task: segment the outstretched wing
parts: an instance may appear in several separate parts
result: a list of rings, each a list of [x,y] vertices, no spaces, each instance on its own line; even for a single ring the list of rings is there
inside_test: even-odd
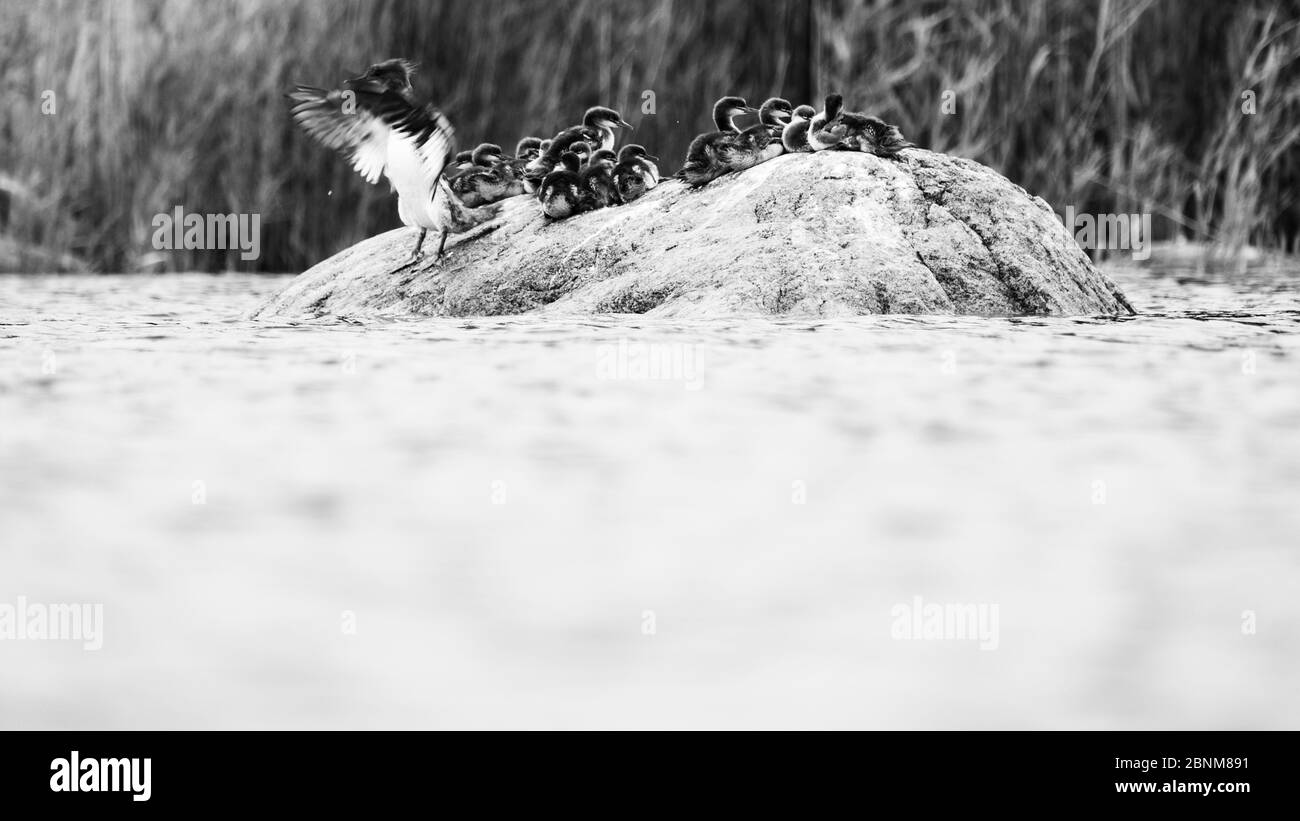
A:
[[[445,116],[431,104],[413,108],[399,96],[391,93],[384,97],[384,104],[388,107],[380,115],[381,120],[389,125],[397,137],[409,142],[420,159],[421,168],[430,191],[433,191],[444,170],[454,156],[454,130]]]
[[[293,101],[292,116],[303,130],[323,145],[345,155],[358,173],[370,183],[376,183],[387,167],[390,139],[394,137],[407,141],[420,160],[421,170],[431,192],[454,152],[454,130],[448,120],[432,105],[414,106],[402,95],[375,82],[351,80],[345,88],[332,90],[299,86],[287,96]]]
[[[391,128],[368,106],[362,106],[362,95],[354,89],[328,90],[299,85],[288,97],[295,103],[291,112],[294,119],[305,132],[326,147],[344,154],[358,173],[370,183],[377,183],[386,165],[388,144]]]

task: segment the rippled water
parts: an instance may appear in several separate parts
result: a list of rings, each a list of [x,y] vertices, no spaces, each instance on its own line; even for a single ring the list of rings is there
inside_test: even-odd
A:
[[[0,601],[103,603],[103,649],[89,652],[73,641],[0,640],[0,727],[920,727],[1299,727],[1300,393],[1296,273],[1270,270],[1223,278],[1113,270],[1143,316],[1118,320],[875,317],[833,322],[473,319],[365,325],[252,323],[240,317],[285,280],[231,276],[0,278]],[[968,640],[895,640],[896,606],[923,603],[997,605],[996,650]]]

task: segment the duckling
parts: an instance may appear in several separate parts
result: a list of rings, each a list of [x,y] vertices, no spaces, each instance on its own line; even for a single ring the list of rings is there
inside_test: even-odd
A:
[[[483,142],[472,153],[472,167],[461,173],[451,181],[452,190],[467,207],[476,207],[523,193],[523,182],[517,179],[500,146]]]
[[[875,116],[849,112],[845,112],[841,119],[847,130],[842,140],[842,146],[851,150],[857,150],[887,158],[895,157],[902,149],[915,147],[914,143],[907,141],[896,126],[887,123]]]
[[[472,166],[472,150],[466,150],[456,153],[453,161],[444,173],[449,179]]]
[[[586,164],[588,167],[601,166],[612,169],[617,160],[617,156],[614,151],[607,149],[597,149],[591,153],[587,160]]]
[[[534,136],[527,136],[520,139],[516,145],[515,160],[517,162],[527,163],[541,155],[543,140]]]
[[[530,136],[520,139],[516,146],[515,156],[510,162],[510,169],[514,177],[519,180],[525,192],[534,194],[537,184],[526,179],[526,166],[539,157],[544,150],[543,146],[544,141],[537,137]]]
[[[646,189],[652,189],[660,182],[660,172],[657,164],[659,158],[649,154],[645,148],[638,144],[629,144],[620,149],[618,157],[618,165],[627,163],[641,171],[646,178]]]
[[[631,124],[625,123],[618,111],[602,106],[595,106],[588,109],[581,124],[564,129],[556,135],[540,157],[530,163],[527,167],[530,177],[542,178],[554,168],[561,154],[576,140],[583,140],[601,148],[612,149],[614,142],[614,128],[632,128]]]
[[[813,150],[808,141],[808,133],[811,122],[816,113],[812,107],[807,105],[801,105],[794,110],[791,120],[783,129],[781,139],[784,149],[789,153],[811,152]]]
[[[812,118],[807,137],[810,148],[814,151],[827,150],[838,147],[847,130],[841,120],[842,110],[842,97],[839,93],[826,96],[825,109]]]
[[[587,210],[593,210],[621,203],[612,171],[615,165],[616,155],[612,150],[600,149],[592,153],[585,168],[580,173],[583,194],[586,201]]]
[[[894,157],[903,149],[916,147],[916,144],[906,139],[896,125],[890,124],[884,124],[884,130],[877,129],[875,135],[875,145],[872,150],[878,156],[889,158]]]
[[[773,97],[765,101],[759,108],[759,116],[760,124],[766,125],[774,138],[779,139],[784,128],[793,118],[793,108],[790,102],[782,98]]]
[[[615,128],[634,128],[630,124],[624,121],[619,112],[610,108],[601,106],[595,106],[588,109],[584,116],[582,127],[589,129],[594,129],[598,134],[598,140],[587,140],[599,149],[612,150],[615,142]]]
[[[591,153],[591,145],[583,140],[576,140],[567,146],[566,150],[560,154],[561,158],[566,153],[572,153],[576,157],[578,165],[577,172],[580,173]],[[544,177],[533,182],[536,195],[540,202],[543,195],[542,188]],[[535,172],[525,172],[525,184],[534,179]],[[557,171],[563,170],[563,165],[559,162],[548,174]]]
[[[615,169],[614,174],[615,187],[622,202],[629,203],[643,196],[648,189],[647,176],[643,170],[637,166],[620,163]]]
[[[685,164],[677,175],[693,187],[699,187],[731,170],[726,161],[732,151],[739,145],[740,130],[735,123],[735,118],[744,114],[757,112],[742,97],[726,96],[714,103],[713,118],[717,130],[699,135],[690,144]]]
[[[475,148],[471,154],[471,160],[475,166],[484,167],[494,167],[505,160],[502,148],[498,145],[490,143],[481,143]]]
[[[526,181],[539,185],[549,173],[557,168],[561,155],[580,142],[603,139],[601,133],[594,128],[589,129],[584,126],[576,126],[565,130],[556,135],[538,157],[526,164],[524,177]]]
[[[616,188],[621,199],[625,203],[635,200],[657,185],[659,181],[658,158],[648,154],[643,146],[635,144],[628,144],[621,149],[618,156],[618,162],[613,171]]]
[[[744,139],[744,148],[736,159],[737,166],[732,170],[741,170],[784,154],[784,147],[781,140],[783,129],[793,116],[791,104],[782,98],[769,98],[759,109],[760,122],[742,132]]]
[[[444,179],[450,184],[458,176],[474,168],[474,164],[472,158],[473,150],[465,150],[457,153],[453,162],[450,163],[444,173]]]
[[[563,219],[581,212],[584,205],[584,197],[582,193],[582,183],[579,172],[580,160],[576,153],[566,151],[561,155],[558,168],[547,175],[540,185],[538,195],[542,203],[542,210],[546,217],[553,220]]]

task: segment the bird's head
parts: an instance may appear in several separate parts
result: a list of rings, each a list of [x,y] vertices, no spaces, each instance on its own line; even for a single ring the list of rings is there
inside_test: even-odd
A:
[[[489,167],[495,165],[503,160],[503,153],[501,147],[495,144],[483,143],[476,147],[472,154],[472,161],[475,165]]]
[[[560,157],[560,161],[566,170],[576,173],[580,170],[582,161],[578,154],[572,151],[564,151]]]
[[[607,107],[595,106],[588,109],[583,118],[583,125],[592,128],[604,129],[627,128],[632,129],[631,125],[623,120],[619,112]]]
[[[535,137],[524,137],[517,143],[515,154],[516,159],[525,160],[530,160],[535,158],[540,155],[543,141],[539,138]]]
[[[801,105],[793,110],[793,118],[800,120],[810,120],[816,113],[815,109],[811,106],[807,105]]]
[[[758,110],[748,105],[744,98],[733,96],[728,96],[720,99],[715,103],[714,112],[716,118],[728,119],[748,113],[754,113]]]
[[[578,157],[580,163],[586,163],[592,154],[592,145],[584,141],[580,140],[574,142],[569,146],[568,151]]]
[[[612,150],[604,149],[600,149],[592,153],[588,161],[588,166],[602,166],[608,168],[612,168],[617,160],[617,155]]]
[[[827,122],[837,121],[842,113],[843,100],[842,95],[835,93],[827,96],[825,100],[825,107],[824,111],[826,116]]]
[[[783,125],[789,122],[793,115],[793,110],[790,102],[781,98],[770,98],[763,103],[759,110],[760,122],[769,125]]]
[[[638,144],[628,144],[621,148],[618,155],[618,160],[620,163],[627,160],[635,158],[642,158],[656,162],[658,162],[658,157],[649,155],[644,147]]]
[[[412,88],[412,78],[417,67],[415,63],[400,58],[383,61],[370,66],[363,74],[355,78],[351,82],[374,81],[379,83],[391,90],[399,92],[409,92]]]

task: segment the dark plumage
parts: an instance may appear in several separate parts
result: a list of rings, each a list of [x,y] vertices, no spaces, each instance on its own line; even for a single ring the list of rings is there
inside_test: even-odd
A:
[[[524,193],[523,182],[516,174],[510,159],[504,156],[500,146],[489,143],[479,144],[472,154],[472,166],[458,175],[450,182],[452,190],[467,207],[477,207]]]
[[[832,149],[838,147],[847,130],[842,121],[842,96],[837,93],[826,96],[825,109],[812,118],[807,137],[810,148],[815,151]]]
[[[773,137],[779,139],[784,128],[793,118],[793,109],[790,102],[782,98],[773,97],[766,100],[759,108],[759,124],[766,126]]]
[[[616,205],[621,203],[612,172],[617,157],[612,150],[600,149],[592,154],[587,165],[580,173],[581,186],[584,199],[584,210],[592,210]]]
[[[578,155],[572,152],[566,152],[561,155],[558,168],[547,175],[538,189],[538,196],[542,203],[543,212],[548,218],[556,220],[565,218],[581,212],[585,198],[582,193],[582,182],[579,171],[581,166]]]
[[[658,158],[648,154],[643,146],[629,143],[620,150],[617,163],[613,170],[615,185],[622,202],[628,203],[642,196],[646,191],[655,187],[659,181]]]
[[[915,145],[906,140],[896,126],[887,123],[878,117],[856,113],[847,112],[842,115],[841,120],[847,131],[841,140],[841,147],[873,154],[887,158],[896,156],[901,150]]]
[[[612,148],[614,141],[613,128],[632,127],[621,119],[621,115],[615,110],[600,105],[588,109],[584,116],[582,124],[569,127],[558,133],[544,150],[541,156],[529,163],[526,168],[525,179],[535,182],[541,180],[556,167],[563,152],[569,150],[576,141],[583,141],[600,148]]]
[[[660,177],[658,165],[659,158],[648,153],[644,146],[637,144],[629,144],[620,149],[618,157],[618,164],[633,163],[641,168],[646,176],[649,187],[653,188],[658,184]]]
[[[537,137],[529,136],[520,139],[516,146],[515,157],[515,162],[527,162],[537,158],[541,154],[543,141]]]
[[[612,150],[615,141],[614,128],[633,128],[630,124],[624,121],[618,111],[604,106],[595,106],[590,108],[585,112],[582,125],[586,128],[595,130],[599,134],[599,138],[595,140],[588,140],[594,147],[608,150]]]
[[[782,98],[770,98],[759,109],[759,123],[744,130],[732,157],[730,171],[740,171],[774,158],[785,152],[781,140],[782,131],[793,115],[791,104]]]
[[[802,105],[794,110],[792,118],[782,131],[781,141],[786,152],[792,153],[809,152],[813,150],[808,142],[808,133],[812,119],[816,113],[812,106]]]
[[[510,162],[511,170],[515,178],[519,180],[521,185],[527,193],[533,193],[540,181],[528,179],[526,170],[528,165],[539,158],[545,149],[546,141],[531,136],[522,138],[516,145],[515,157]]]
[[[591,144],[584,141],[580,141],[572,144],[569,150],[578,156],[581,165],[585,166],[591,157],[593,152],[593,148]]]
[[[562,154],[571,150],[575,144],[585,142],[589,139],[599,139],[599,133],[582,126],[575,126],[561,132],[554,137],[545,151],[537,158],[525,166],[525,179],[538,184],[548,174],[557,168]]]
[[[713,121],[718,130],[697,136],[690,145],[684,165],[678,175],[693,187],[699,187],[730,171],[734,153],[744,144],[748,144],[751,140],[742,141],[740,131],[733,119],[745,113],[753,113],[757,110],[748,105],[742,97],[728,96],[716,101],[713,112]]]

